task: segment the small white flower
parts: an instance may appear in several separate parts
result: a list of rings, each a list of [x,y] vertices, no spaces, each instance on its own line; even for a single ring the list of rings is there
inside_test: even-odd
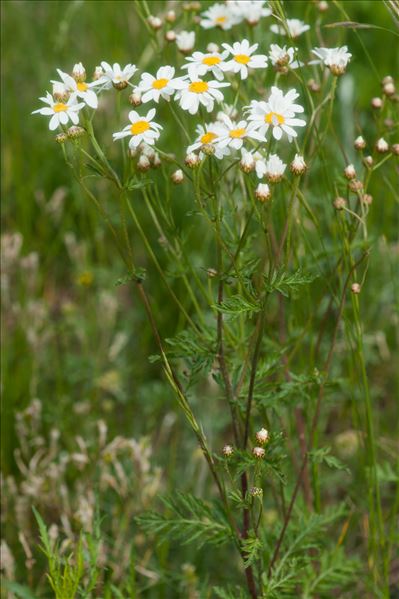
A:
[[[221,44],[232,55],[232,59],[221,65],[222,70],[227,71],[231,71],[235,73],[240,73],[241,79],[246,79],[248,75],[248,68],[267,68],[267,57],[264,55],[252,55],[258,47],[258,43],[251,45],[249,43],[245,38],[242,42],[235,42],[232,46],[226,43]]]
[[[380,153],[384,153],[388,152],[389,148],[389,145],[387,141],[383,138],[379,138],[376,143],[375,146],[376,150]]]
[[[51,83],[53,83],[52,90],[52,94],[54,98],[58,101],[62,101],[62,100],[66,101],[70,95],[64,83],[55,81]]]
[[[92,88],[99,85],[99,81],[95,81],[91,83],[87,83],[84,81],[78,81],[74,78],[58,69],[56,69],[68,93],[73,97],[81,98],[89,107],[96,109],[98,106],[98,100],[97,96],[95,92]],[[55,84],[59,82],[53,82]]]
[[[171,178],[172,182],[177,185],[183,182],[184,178],[184,174],[182,170],[180,169],[179,169],[172,173]]]
[[[141,100],[144,103],[152,100],[158,103],[161,97],[169,101],[171,96],[176,92],[172,84],[178,79],[174,79],[175,70],[174,67],[168,66],[164,66],[159,68],[156,74],[156,77],[146,72],[141,75],[141,80],[136,89],[137,90],[142,93]]]
[[[238,112],[237,108],[233,105],[228,105],[230,104],[223,103],[221,107],[221,110],[217,113],[216,118],[216,120],[223,123],[225,121],[223,120],[225,115],[229,116],[232,120],[236,120],[238,116]]]
[[[160,29],[162,26],[162,21],[159,17],[151,15],[147,18],[147,22],[149,23],[150,27],[156,30]]]
[[[327,66],[334,75],[341,75],[344,73],[347,66],[352,56],[352,54],[348,52],[348,46],[342,46],[344,47],[330,48],[316,48],[312,50],[312,53],[316,55],[321,61],[312,61],[311,64],[314,64],[318,62],[322,62],[326,66]]]
[[[72,71],[72,76],[77,82],[86,80],[86,71],[82,63],[80,62],[76,64],[75,64]]]
[[[302,175],[307,169],[307,165],[303,157],[304,156],[298,155],[300,154],[295,154],[295,159],[291,162],[290,167],[291,172],[295,174],[296,175]]]
[[[49,130],[55,130],[60,125],[66,125],[69,119],[76,126],[79,122],[78,112],[86,105],[83,103],[77,103],[75,97],[70,97],[66,103],[56,101],[47,91],[46,97],[38,98],[43,102],[49,105],[40,109],[33,111],[32,114],[40,114],[46,116],[51,116],[49,124]]]
[[[266,141],[265,137],[257,131],[255,126],[251,123],[249,124],[244,120],[237,122],[232,121],[227,115],[224,115],[223,122],[224,127],[219,140],[218,139],[217,144],[221,149],[228,146],[239,151],[243,145],[245,139],[250,138],[262,142]]]
[[[178,90],[175,97],[180,103],[181,108],[188,111],[191,115],[197,113],[201,103],[210,113],[213,109],[215,100],[219,102],[223,101],[223,94],[218,88],[229,86],[230,84],[226,82],[220,82],[213,80],[207,82],[200,79],[196,78],[189,74],[188,78],[184,79],[174,80],[173,87]]]
[[[252,172],[255,168],[255,160],[252,152],[248,151],[243,147],[241,149],[241,156],[240,167],[242,171],[248,174],[248,173]]]
[[[228,54],[228,50],[221,53],[217,52],[212,52],[204,53],[197,51],[192,54],[194,55],[187,57],[188,64],[183,64],[182,69],[188,69],[188,72],[194,76],[192,77],[201,77],[209,72],[213,74],[216,79],[221,80],[223,79],[223,73],[220,66],[223,64]]]
[[[282,179],[286,166],[279,157],[275,154],[271,154],[268,159],[266,163],[266,176],[270,182],[276,183]]]
[[[292,138],[297,137],[297,133],[292,127],[298,127],[305,126],[306,122],[304,120],[295,118],[295,113],[301,113],[305,110],[301,105],[295,104],[294,101],[299,95],[293,88],[284,95],[282,91],[276,87],[272,87],[272,92],[267,102],[263,101],[252,101],[250,106],[246,108],[249,113],[249,120],[253,122],[259,130],[261,134],[265,134],[270,127],[272,127],[273,137],[277,140],[281,139],[283,132],[287,134],[289,141],[292,141]]]
[[[294,55],[297,51],[297,48],[291,47],[287,48],[284,44],[283,48],[276,44],[271,44],[269,53],[269,57],[273,66],[274,66],[278,69],[285,69],[288,67],[295,69],[304,64],[294,59]]]
[[[191,52],[194,47],[195,43],[195,32],[193,31],[189,32],[185,31],[181,31],[180,33],[176,34],[176,44],[178,48],[182,53],[186,54]]]
[[[265,184],[259,183],[255,191],[255,196],[259,201],[264,202],[270,199],[271,197],[271,192],[268,184]],[[253,452],[256,457],[263,457],[265,453],[264,449],[262,448],[255,448],[254,447]]]
[[[344,172],[345,177],[349,180],[357,178],[356,177],[356,172],[355,168],[353,164],[349,164],[345,167]]]
[[[269,438],[269,433],[265,428],[261,428],[256,434],[256,438],[259,444],[262,445],[263,445],[268,442]]]
[[[96,66],[95,69],[93,76],[93,80],[97,80],[101,79],[104,75],[104,71],[101,66]]]
[[[133,110],[129,112],[129,116],[130,124],[125,127],[122,131],[113,134],[114,141],[130,136],[129,145],[129,149],[136,149],[142,141],[149,145],[153,145],[160,135],[160,130],[162,126],[152,121],[156,113],[155,109],[151,109],[145,117],[140,116],[137,112]]]
[[[212,5],[209,9],[202,13],[202,18],[200,22],[201,27],[208,29],[218,27],[224,30],[231,29],[232,26],[240,22],[241,19],[237,17],[231,9],[225,4],[215,3],[217,4]]]
[[[254,25],[258,23],[262,17],[270,16],[272,13],[271,9],[265,6],[266,2],[262,0],[227,0],[226,4],[230,10],[232,14],[236,17],[239,22],[246,20],[250,25]]]
[[[287,29],[289,37],[293,38],[297,38],[303,33],[309,30],[310,26],[306,24],[302,21],[298,19],[286,19],[286,27],[279,25],[274,24],[270,28],[272,32],[283,35],[287,35]]]
[[[109,89],[113,86],[118,89],[122,89],[127,87],[129,81],[134,74],[137,70],[136,66],[132,64],[127,64],[122,70],[118,63],[114,63],[112,66],[106,62],[101,62],[101,66],[104,72],[103,76],[98,80],[102,84],[104,84],[105,89]]]
[[[208,124],[206,126],[198,125],[196,129],[197,137],[195,142],[187,148],[187,155],[202,147],[210,145],[214,147],[214,156],[219,159],[221,159],[225,156],[230,154],[229,148],[219,148],[217,144],[218,140],[224,132],[224,130],[221,124],[217,122]]]

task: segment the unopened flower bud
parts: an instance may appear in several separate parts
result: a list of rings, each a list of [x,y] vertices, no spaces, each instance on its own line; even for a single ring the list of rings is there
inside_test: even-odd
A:
[[[104,72],[101,66],[96,66],[93,76],[93,80],[97,80],[101,78],[104,74]]]
[[[188,154],[187,154],[185,158],[185,163],[188,167],[193,169],[199,166],[199,165],[201,161],[200,157],[196,154],[192,152]]]
[[[85,129],[79,126],[72,126],[68,128],[67,133],[68,138],[72,139],[76,139],[81,137],[85,135],[86,132]]]
[[[391,152],[395,155],[399,155],[399,143],[396,143],[391,146]]]
[[[74,78],[76,82],[84,82],[86,79],[86,71],[81,62],[76,64],[75,64],[72,71],[72,77]]]
[[[69,97],[69,93],[66,88],[64,84],[60,82],[54,82],[53,84],[53,88],[52,90],[54,99],[59,102],[65,102],[67,101]]]
[[[138,162],[137,163],[137,169],[141,172],[145,172],[149,170],[151,166],[150,160],[149,159],[146,155],[142,154],[139,158]]]
[[[395,121],[391,118],[388,118],[384,119],[384,124],[388,129],[392,129],[395,125]]]
[[[214,53],[219,52],[219,48],[218,44],[211,42],[207,45],[206,49],[208,53]]]
[[[362,191],[363,189],[363,183],[359,180],[355,179],[351,179],[349,183],[349,189],[354,193],[358,193]]]
[[[341,197],[336,197],[333,203],[335,209],[338,210],[343,210],[346,205],[346,201],[345,199]]]
[[[354,146],[356,150],[361,150],[365,149],[366,145],[366,142],[362,136],[359,136],[355,139]]]
[[[174,10],[169,10],[167,13],[165,18],[167,22],[171,23],[175,22],[176,18],[176,14]]]
[[[251,496],[254,497],[261,497],[263,496],[263,492],[262,488],[257,487],[253,486],[255,487],[251,487],[250,492]]]
[[[327,11],[329,7],[328,6],[328,2],[325,0],[321,0],[320,2],[319,0],[317,7],[320,12],[325,12]]]
[[[160,167],[162,163],[161,160],[161,159],[158,153],[154,153],[154,155],[152,159],[152,165],[155,169],[156,168]]]
[[[394,81],[393,77],[389,75],[383,78],[382,83],[383,86],[389,83],[393,83]]]
[[[206,155],[211,156],[215,154],[215,146],[211,144],[203,144],[201,147],[201,151]]]
[[[137,90],[130,94],[128,99],[130,104],[136,107],[141,105],[142,103],[142,95],[140,91]]]
[[[123,80],[119,81],[112,81],[112,84],[115,89],[119,91],[121,91],[127,87],[128,86],[128,82],[126,80]]]
[[[330,64],[329,67],[330,71],[333,75],[338,77],[344,74],[346,70],[346,64],[345,66],[341,64]]]
[[[373,166],[374,162],[374,160],[372,156],[370,155],[368,156],[367,156],[363,159],[363,163],[364,163],[366,167],[371,168]]]
[[[367,194],[363,194],[361,198],[362,203],[366,204],[367,205],[371,205],[372,201],[373,201],[373,197],[369,194],[365,193]]]
[[[232,446],[230,445],[225,445],[222,450],[223,455],[226,457],[230,457],[234,452],[234,450]]]
[[[216,277],[218,273],[217,272],[214,268],[208,268],[207,271],[207,276],[210,278],[214,278]]]
[[[379,138],[381,139],[378,139],[375,145],[375,148],[377,152],[381,153],[385,153],[389,151],[389,145],[385,139],[383,138]]]
[[[260,459],[264,458],[265,454],[265,449],[262,447],[254,447],[252,451],[253,455],[258,459]]]
[[[353,164],[350,164],[345,167],[344,172],[345,177],[349,180],[355,179],[356,177],[356,172],[355,168]]]
[[[356,283],[354,283],[351,285],[351,289],[352,293],[357,294],[359,294],[361,290],[361,288],[360,284]]]
[[[66,142],[68,138],[67,134],[62,132],[55,136],[55,141],[60,144],[62,144]]]
[[[259,444],[262,445],[266,444],[268,442],[269,438],[269,433],[265,428],[261,428],[256,434],[256,438]]]
[[[388,82],[390,83],[386,83],[383,87],[383,90],[384,94],[388,96],[392,96],[395,94],[396,90],[395,86],[393,82]]]
[[[188,32],[186,31],[182,31],[176,35],[176,44],[179,50],[184,54],[189,54],[193,50],[195,42],[195,31]]]
[[[165,33],[165,40],[168,42],[175,42],[176,40],[176,35],[175,31],[171,30],[170,30]]]
[[[172,182],[177,185],[183,182],[184,178],[183,170],[179,169],[172,173],[171,178]]]
[[[307,169],[307,166],[302,156],[298,154],[296,154],[294,159],[291,163],[290,165],[290,169],[292,173],[299,176],[300,175],[304,174]]]
[[[136,147],[131,147],[133,148],[128,148],[128,152],[127,152],[129,157],[133,159],[134,158],[136,157],[139,152],[138,148]]]
[[[374,97],[371,101],[371,104],[372,108],[376,109],[380,109],[382,107],[383,103],[382,99],[378,97]]]
[[[309,90],[315,93],[321,92],[320,91],[321,87],[319,83],[317,83],[314,79],[310,79],[307,84]]]
[[[255,196],[259,201],[264,202],[270,200],[271,196],[271,192],[268,184],[258,184],[258,185],[255,191]]]
[[[251,152],[247,152],[245,151],[242,156],[241,160],[239,164],[240,168],[244,173],[248,174],[254,170],[255,168],[256,162],[252,153]]]
[[[162,26],[162,20],[158,17],[151,15],[147,18],[147,21],[151,28],[155,30],[159,30]]]

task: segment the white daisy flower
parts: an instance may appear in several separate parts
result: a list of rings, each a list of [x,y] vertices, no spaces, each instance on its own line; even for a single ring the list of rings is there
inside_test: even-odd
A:
[[[270,126],[272,128],[273,137],[277,140],[282,139],[283,132],[287,134],[289,141],[292,141],[292,138],[297,137],[297,133],[293,127],[298,127],[305,126],[306,122],[304,120],[295,118],[295,113],[301,113],[305,110],[301,105],[295,104],[294,100],[300,96],[294,89],[289,90],[284,96],[283,91],[276,87],[272,87],[271,94],[267,102],[263,101],[252,101],[250,106],[245,109],[250,112],[248,119],[253,122],[261,134],[265,135]]]
[[[273,66],[277,68],[277,70],[285,70],[288,68],[295,69],[304,64],[299,62],[293,58],[298,49],[293,47],[287,48],[284,44],[283,48],[276,44],[271,44],[270,46],[269,57]]]
[[[271,9],[265,6],[266,2],[263,0],[227,0],[226,4],[236,18],[240,21],[246,20],[250,25],[254,25],[258,23],[262,17],[270,16],[272,13]]]
[[[215,100],[219,102],[223,101],[223,94],[218,88],[229,86],[230,84],[226,82],[220,82],[213,80],[207,82],[196,78],[190,74],[186,79],[174,80],[173,86],[177,91],[175,99],[179,100],[181,109],[188,111],[191,115],[197,113],[201,103],[210,113],[213,109]]]
[[[347,66],[352,56],[352,54],[348,52],[348,46],[342,46],[344,47],[330,48],[316,48],[312,50],[312,53],[316,55],[320,60],[318,61],[313,61],[309,64],[313,64],[321,62],[330,69],[331,72],[335,75],[341,75],[344,73]]]
[[[185,31],[181,31],[180,33],[176,34],[176,44],[179,50],[184,54],[189,53],[193,50],[195,43],[195,32],[193,31],[189,32]]]
[[[244,140],[248,138],[262,142],[266,141],[265,137],[260,133],[252,123],[248,123],[244,120],[237,122],[232,121],[227,115],[224,115],[223,122],[223,130],[219,138],[216,143],[221,149],[228,146],[239,151],[243,145]]]
[[[230,154],[230,150],[226,147],[220,149],[217,145],[217,142],[223,134],[224,130],[221,124],[216,122],[205,125],[207,126],[198,125],[196,129],[197,137],[195,142],[187,148],[187,155],[202,147],[211,145],[214,149],[214,154],[216,158],[220,159]],[[201,158],[201,151],[200,156]]]
[[[112,66],[106,62],[102,60],[101,65],[104,72],[103,76],[98,80],[102,85],[104,83],[105,89],[109,89],[113,86],[120,90],[126,88],[129,84],[128,82],[137,70],[137,67],[134,65],[129,63],[122,69],[118,63],[114,63]]]
[[[237,17],[234,13],[226,4],[217,3],[212,5],[209,9],[202,13],[202,17],[200,24],[203,28],[208,29],[218,27],[224,30],[231,29],[232,26],[239,23],[241,19]]]
[[[99,81],[95,81],[91,83],[87,83],[84,81],[78,81],[74,78],[68,74],[63,72],[59,69],[57,69],[58,74],[62,80],[62,83],[65,87],[67,91],[71,96],[75,97],[80,98],[90,107],[96,109],[98,106],[98,100],[97,96],[95,92],[92,88],[99,85]],[[60,82],[51,81],[55,85]]]
[[[197,51],[191,56],[186,58],[188,64],[183,64],[182,69],[188,69],[188,72],[195,77],[201,77],[210,72],[219,81],[223,79],[223,73],[220,66],[225,60],[228,55],[228,50],[221,53],[217,51],[204,53]]]
[[[286,19],[286,27],[279,25],[275,24],[270,27],[271,31],[277,34],[287,35],[287,28],[289,37],[293,38],[297,38],[303,33],[309,30],[310,26],[306,24],[302,21],[298,19]]]
[[[171,96],[175,93],[175,89],[171,86],[176,79],[174,79],[175,69],[171,66],[163,66],[157,70],[156,77],[146,72],[141,75],[141,81],[135,89],[142,93],[141,100],[144,103],[152,100],[158,103],[161,97],[169,101]]]
[[[122,131],[113,134],[114,141],[131,135],[129,142],[129,147],[132,151],[139,146],[142,141],[149,145],[153,145],[160,135],[160,130],[162,126],[152,121],[152,120],[156,113],[156,109],[151,109],[145,117],[141,116],[134,110],[130,111],[128,116],[131,123],[125,127]]]
[[[258,47],[258,43],[251,45],[249,43],[245,38],[242,42],[235,42],[232,46],[226,43],[221,44],[232,55],[232,59],[221,65],[222,70],[227,71],[231,71],[235,73],[240,73],[241,79],[246,79],[248,75],[248,68],[267,68],[267,57],[264,55],[252,55]]]
[[[282,179],[286,166],[278,156],[277,154],[271,154],[268,159],[266,163],[266,169],[265,173],[267,178],[270,182],[276,183]]]
[[[78,112],[86,105],[83,103],[77,103],[76,98],[71,96],[66,103],[57,101],[47,92],[46,97],[38,98],[43,102],[49,106],[33,111],[32,114],[40,114],[46,116],[51,116],[49,123],[49,130],[55,130],[60,125],[66,125],[69,120],[76,126],[79,122]]]

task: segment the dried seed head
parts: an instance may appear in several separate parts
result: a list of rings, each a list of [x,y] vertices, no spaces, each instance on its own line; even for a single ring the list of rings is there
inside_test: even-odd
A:
[[[264,458],[265,454],[265,449],[262,447],[254,447],[252,451],[253,455],[258,459],[260,459]]]
[[[174,10],[169,10],[167,13],[165,18],[167,22],[171,23],[175,22],[176,18],[176,14]]]
[[[196,154],[192,152],[188,154],[187,154],[185,158],[185,163],[188,167],[193,169],[199,166],[201,162],[201,161],[200,157]]]
[[[335,209],[338,210],[343,210],[346,205],[346,201],[345,199],[341,197],[336,197],[333,203]]]
[[[86,132],[85,129],[79,126],[72,126],[68,128],[67,133],[68,138],[72,139],[76,139],[81,137],[85,135]]]
[[[391,151],[393,154],[398,156],[399,154],[399,143],[396,143],[391,146]]]
[[[300,175],[304,174],[307,169],[307,166],[302,156],[298,154],[296,154],[294,159],[291,163],[290,165],[290,169],[292,173],[299,176]]]
[[[369,193],[368,195],[367,193],[362,195],[361,200],[364,204],[368,205],[372,205],[371,204],[373,200],[373,198]]]
[[[230,445],[225,445],[222,450],[223,455],[226,457],[230,457],[234,452],[234,450],[232,446]]]
[[[382,99],[378,97],[374,97],[371,101],[371,104],[372,108],[376,109],[380,109],[382,107],[383,103]]]
[[[56,135],[55,138],[54,138],[57,143],[62,144],[66,142],[68,138],[68,137],[66,133],[60,133]]]
[[[349,180],[356,178],[356,172],[355,168],[353,164],[350,164],[345,167],[344,172],[345,177]]]
[[[307,84],[308,87],[311,92],[316,93],[320,92],[321,87],[319,83],[317,83],[314,79],[310,79]]]
[[[170,30],[165,33],[165,40],[168,42],[175,42],[176,40],[176,35],[175,31],[171,30]]]
[[[351,286],[351,292],[354,294],[359,294],[361,290],[361,287],[359,283],[353,283]]]
[[[263,496],[263,492],[262,488],[257,487],[253,486],[255,487],[251,487],[250,492],[251,496],[254,497],[261,497]]]
[[[363,159],[363,163],[364,163],[366,167],[371,168],[373,166],[374,162],[374,160],[372,156],[370,155],[368,156],[367,156]]]
[[[271,192],[269,186],[266,184],[258,184],[258,185],[255,191],[255,196],[259,201],[264,202],[270,200],[271,196]]]
[[[265,428],[261,428],[256,434],[256,438],[259,444],[262,445],[266,444],[268,442],[269,438],[269,433]]]
[[[349,183],[349,188],[352,192],[357,193],[361,192],[363,189],[363,184],[360,180],[354,179],[352,179]]]
[[[159,30],[162,26],[162,20],[158,17],[151,15],[147,18],[147,21],[151,28],[155,30]]]
[[[383,91],[385,95],[389,96],[389,97],[394,95],[396,93],[396,89],[394,83],[392,82],[388,82],[390,83],[386,83],[383,87]]]
[[[171,178],[172,182],[177,185],[182,183],[184,179],[184,175],[182,170],[180,169],[179,169],[172,173]]]
[[[149,170],[151,166],[151,163],[149,159],[146,155],[142,154],[139,158],[138,162],[137,163],[137,169],[141,172],[145,172]]]
[[[383,138],[379,138],[381,139],[378,139],[375,145],[375,148],[377,152],[382,153],[387,153],[389,150],[389,145],[387,141]]]
[[[137,90],[130,94],[128,99],[130,104],[136,107],[141,105],[142,103],[142,96],[141,92]]]
[[[359,136],[355,139],[354,146],[356,150],[361,150],[365,149],[366,145],[366,142],[362,136]]]

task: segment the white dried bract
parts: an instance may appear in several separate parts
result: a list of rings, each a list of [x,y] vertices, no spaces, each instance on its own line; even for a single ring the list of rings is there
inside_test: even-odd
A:
[[[259,201],[264,202],[270,200],[271,196],[271,192],[268,184],[263,184],[259,183],[255,191],[255,196]]]
[[[141,105],[142,103],[142,95],[140,91],[136,90],[131,94],[130,93],[128,100],[131,105],[136,107]]]
[[[257,442],[261,445],[263,445],[267,443],[269,439],[269,433],[266,428],[261,428],[256,434],[256,438]]]
[[[222,452],[225,457],[229,457],[234,453],[234,449],[232,446],[227,444],[223,447]]]
[[[181,31],[180,33],[176,34],[176,44],[178,49],[184,54],[188,54],[193,50],[195,43],[195,32],[193,31],[189,32],[185,31]]]
[[[349,180],[355,179],[356,177],[356,172],[355,168],[353,164],[350,164],[345,167],[344,172],[345,177]]]
[[[361,290],[361,287],[359,283],[353,283],[351,286],[351,290],[353,294],[359,294]]]
[[[264,458],[265,454],[265,449],[262,447],[254,447],[252,451],[253,454],[255,458],[260,459]]]
[[[72,71],[72,77],[74,78],[76,82],[84,82],[86,79],[86,71],[81,62],[76,64],[75,64]]]
[[[168,42],[175,42],[176,40],[176,33],[174,30],[170,30],[165,33],[165,40]]]
[[[242,148],[241,151],[241,155],[240,168],[244,173],[248,174],[253,171],[254,171],[256,162],[253,154]]]
[[[138,162],[137,163],[137,169],[141,172],[145,172],[149,170],[151,166],[151,163],[148,157],[144,154],[142,154],[139,158]]]
[[[176,185],[180,184],[182,183],[184,179],[184,175],[182,170],[180,169],[179,169],[172,173],[171,178],[172,182]]]
[[[379,138],[381,139],[378,139],[375,145],[375,148],[378,153],[387,153],[389,150],[389,145],[387,141],[383,138]]]
[[[361,150],[365,149],[366,145],[366,142],[362,136],[359,136],[355,139],[354,144],[355,149],[360,150]]]
[[[162,20],[158,17],[151,15],[147,18],[147,21],[151,28],[155,30],[159,30],[162,26]]]
[[[201,162],[201,160],[199,156],[193,152],[191,152],[185,156],[185,164],[190,168],[195,168],[199,166]]]
[[[335,209],[338,210],[342,210],[344,209],[346,205],[346,201],[345,199],[341,197],[337,197],[336,199],[335,197],[333,204]]]
[[[290,165],[290,169],[292,173],[299,176],[300,175],[304,174],[307,169],[307,165],[304,160],[303,156],[296,154],[293,161],[292,161]]]
[[[383,104],[383,100],[382,99],[378,97],[374,97],[373,99],[372,97],[371,104],[372,108],[376,109],[380,109],[381,108]]]

